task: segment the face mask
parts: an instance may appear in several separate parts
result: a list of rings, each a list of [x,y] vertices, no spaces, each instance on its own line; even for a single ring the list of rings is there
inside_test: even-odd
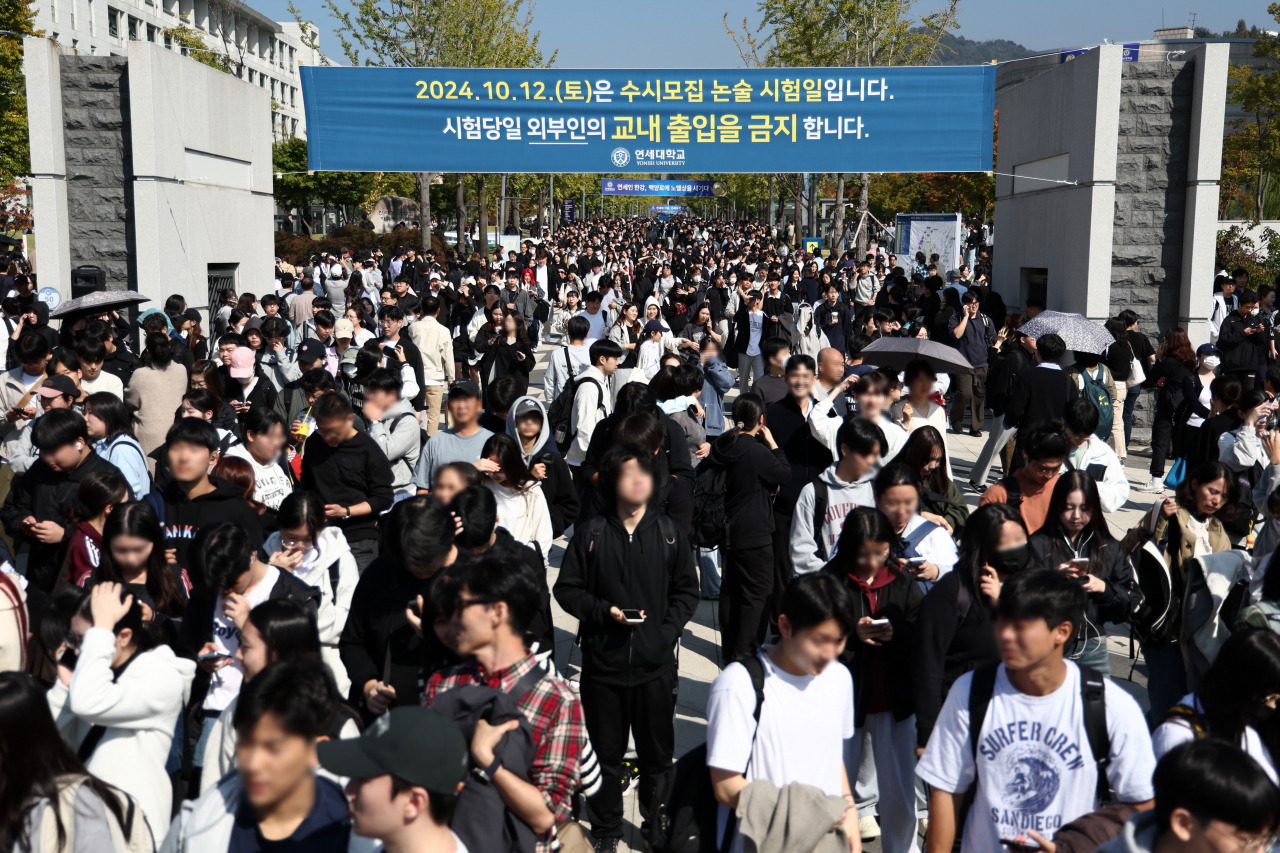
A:
[[[354,377],[356,373],[356,365],[352,364],[343,364],[341,367],[343,374],[349,378]]]
[[[1212,370],[1216,370],[1220,365],[1220,360],[1219,356],[1206,356],[1203,361],[1204,366]]]
[[[1252,724],[1260,724],[1265,722],[1274,715],[1276,709],[1265,704],[1263,704],[1252,710],[1249,715]]]
[[[1259,313],[1259,309],[1255,307],[1250,312],[1250,316],[1254,316],[1258,314]]]
[[[989,560],[989,564],[1000,574],[1014,574],[1026,568],[1030,561],[1029,545],[1025,544],[1002,549],[995,552]]]

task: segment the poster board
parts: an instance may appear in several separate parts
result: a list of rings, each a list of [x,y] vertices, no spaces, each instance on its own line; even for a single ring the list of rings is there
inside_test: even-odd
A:
[[[898,214],[895,218],[895,251],[904,265],[907,259],[914,259],[916,252],[923,252],[927,260],[934,252],[939,255],[941,264],[945,269],[939,270],[939,274],[945,277],[946,272],[957,269],[960,265],[962,217],[959,213],[945,214]]]

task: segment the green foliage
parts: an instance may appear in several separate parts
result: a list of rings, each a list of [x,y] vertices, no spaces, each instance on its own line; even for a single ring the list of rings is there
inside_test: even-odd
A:
[[[199,31],[188,26],[183,15],[183,22],[176,27],[169,28],[164,31],[179,49],[182,54],[210,67],[229,74],[233,73],[232,61],[225,54],[210,49]]]
[[[34,7],[24,0],[0,0],[0,183],[9,183],[15,176],[29,174],[31,170],[22,41],[23,35],[44,35],[34,29]]]
[[[1280,234],[1270,228],[1263,229],[1261,236],[1266,246],[1260,247],[1245,234],[1245,230],[1237,225],[1229,229],[1218,233],[1216,251],[1215,268],[1233,270],[1242,267],[1248,271],[1250,281],[1261,282],[1273,282],[1280,274]]]
[[[1280,38],[1262,31],[1254,48],[1253,57],[1265,61],[1257,65],[1232,64],[1229,69],[1227,102],[1240,106],[1245,115],[1230,122],[1237,131],[1248,131],[1250,150],[1241,158],[1249,164],[1251,180],[1241,182],[1250,186],[1255,220],[1265,211],[1272,179],[1280,165]],[[1271,3],[1267,13],[1280,23],[1280,3]]]
[[[993,61],[1001,62],[1032,54],[1032,50],[1018,43],[1003,39],[995,39],[983,41],[970,40],[948,32],[943,34],[939,40],[938,48],[927,64],[937,66],[951,66],[988,64]]]
[[[311,231],[309,205],[313,202],[334,206],[367,204],[376,180],[376,173],[322,171],[307,175],[307,149],[305,140],[294,137],[273,144],[273,169],[276,175],[273,184],[273,194],[278,204],[285,209],[296,208],[300,211],[305,231]]]

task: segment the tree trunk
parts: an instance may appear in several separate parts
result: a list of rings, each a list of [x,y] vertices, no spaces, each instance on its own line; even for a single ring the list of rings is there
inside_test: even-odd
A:
[[[844,211],[845,173],[839,173],[837,177],[835,197],[836,201],[833,226],[833,240],[831,250],[835,252],[843,251],[844,244],[843,237],[845,215]]]
[[[432,239],[430,201],[430,187],[437,174],[433,172],[421,172],[416,174],[419,184],[419,199],[420,207],[419,220],[421,252],[425,254],[432,252]]]
[[[868,209],[869,200],[870,174],[865,172],[861,174],[861,186],[858,205],[859,225],[858,232],[855,237],[856,252],[860,259],[866,254],[869,241],[868,217],[865,215]]]
[[[456,250],[459,262],[466,261],[465,247],[466,243],[467,221],[465,202],[465,185],[466,173],[460,173],[457,177],[456,199],[457,221]]]
[[[486,182],[487,174],[478,174],[477,215],[479,242],[479,250],[482,259],[487,259],[489,254],[488,231],[488,217],[486,191]]]
[[[767,214],[768,225],[771,229],[775,223],[774,211],[775,193],[775,175],[770,173],[768,177],[768,196],[767,205],[768,203]]]
[[[797,173],[792,189],[793,195],[793,214],[794,242],[793,249],[800,249],[803,245],[803,231],[802,198],[803,176]]]
[[[817,198],[818,194],[819,178],[817,173],[810,173],[808,184],[808,220],[809,224],[807,237],[820,237],[821,233],[817,215],[819,208]]]
[[[538,187],[537,200],[537,211],[536,215],[537,235],[540,239],[545,237],[545,221],[544,217],[545,209],[545,187],[541,185]]]

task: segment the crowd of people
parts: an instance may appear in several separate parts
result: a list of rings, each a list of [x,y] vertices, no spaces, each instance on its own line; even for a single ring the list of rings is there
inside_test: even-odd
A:
[[[1275,429],[1271,290],[1224,276],[1212,319],[1215,341],[1193,352],[1181,328],[1153,347],[1130,310],[1105,324],[1115,341],[1103,352],[1070,350],[1062,335],[1021,331],[1046,306],[1034,297],[1012,312],[990,285],[991,227],[973,222],[957,269],[922,254],[806,254],[769,225],[676,218],[579,222],[495,259],[404,251],[278,259],[270,293],[229,293],[204,315],[176,294],[135,321],[110,308],[69,316],[55,332],[25,283],[3,298],[9,368],[0,379],[0,524],[0,811],[6,851],[220,853],[385,850],[395,853],[617,851],[634,790],[650,850],[858,850],[876,836],[883,851],[1270,851],[1280,827],[1275,750],[1280,747],[1280,583],[1266,569],[1280,538],[1280,430]],[[700,601],[712,601],[720,673],[706,698],[706,746],[675,755],[680,650]],[[1131,498],[1123,466],[1143,388],[1155,391],[1150,491],[1170,491],[1132,531],[1107,520]],[[1149,713],[1111,679],[1110,626],[1127,626],[1140,644],[1148,675]],[[941,340],[957,354],[877,367],[880,339]],[[986,436],[967,483],[948,436]],[[553,623],[553,602],[577,622],[572,665]]]

